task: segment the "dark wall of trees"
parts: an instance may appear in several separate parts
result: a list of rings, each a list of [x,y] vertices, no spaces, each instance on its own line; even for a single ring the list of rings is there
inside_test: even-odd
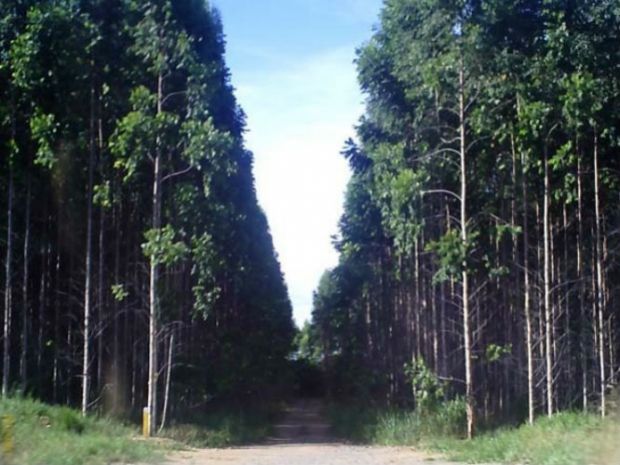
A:
[[[360,85],[366,96],[366,112],[357,129],[359,142],[348,141],[344,153],[353,171],[336,245],[340,253],[340,265],[325,274],[314,297],[314,330],[321,344],[333,394],[362,395],[396,404],[414,401],[402,367],[420,358],[447,383],[449,396],[463,395],[469,407],[471,431],[477,417],[529,417],[568,408],[605,409],[605,395],[619,377],[619,232],[620,52],[616,45],[620,36],[620,4],[613,0],[564,1],[386,0],[375,35],[359,50],[357,61]]]
[[[218,13],[201,0],[44,0],[3,0],[0,4],[0,239],[2,290],[3,394],[19,389],[48,401],[125,412],[140,411],[147,403],[150,352],[157,355],[152,371],[157,376],[154,409],[162,411],[170,360],[172,408],[200,405],[210,398],[246,398],[276,384],[284,369],[294,331],[289,300],[265,216],[257,204],[252,168],[252,154],[243,147],[244,116],[235,99],[224,60],[225,43]],[[154,329],[155,339],[149,343],[149,328]]]

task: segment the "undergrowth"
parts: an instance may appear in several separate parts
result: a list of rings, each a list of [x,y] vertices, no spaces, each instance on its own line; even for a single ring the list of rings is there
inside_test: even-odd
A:
[[[183,416],[184,421],[174,423],[163,432],[163,436],[193,447],[210,447],[215,448],[249,444],[261,442],[271,433],[273,420],[276,413],[276,408],[266,408],[224,409],[217,411],[197,412]]]
[[[454,401],[438,408],[436,412],[423,415],[410,411],[370,409],[357,406],[332,406],[329,410],[334,432],[342,438],[364,444],[412,446],[431,452],[438,452],[451,460],[469,463],[491,463],[553,465],[617,465],[620,461],[620,427],[615,420],[602,420],[599,415],[570,412],[559,413],[551,418],[540,418],[534,424],[500,428],[481,432],[472,441],[464,440],[464,408],[461,401]]]
[[[83,417],[78,411],[65,407],[51,406],[31,399],[10,398],[0,400],[0,416],[2,423],[0,430],[2,437],[12,443],[13,451],[8,457],[0,447],[0,464],[10,463],[22,465],[100,465],[112,463],[142,462],[151,461],[163,457],[164,451],[163,444],[139,439],[137,428],[132,428],[110,419],[91,416]],[[8,422],[13,425],[9,429]]]
[[[10,436],[13,452],[9,455],[3,453],[3,445],[0,441],[0,465],[101,465],[113,463],[148,463],[159,462],[167,452],[185,445],[196,447],[224,447],[261,442],[271,431],[271,423],[276,412],[276,408],[248,409],[224,409],[206,412],[194,412],[183,415],[185,423],[173,423],[161,433],[161,439],[146,440],[141,437],[138,427],[125,425],[116,420],[91,415],[83,417],[79,411],[61,406],[51,406],[32,399],[11,398],[0,401],[0,439]],[[6,420],[11,423],[10,432],[7,431]]]

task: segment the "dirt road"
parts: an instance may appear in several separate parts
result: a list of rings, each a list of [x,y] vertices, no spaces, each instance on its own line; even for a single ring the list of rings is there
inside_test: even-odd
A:
[[[170,465],[335,465],[448,465],[447,463],[435,460],[429,460],[421,454],[407,448],[370,447],[356,446],[339,443],[330,435],[329,426],[322,413],[321,404],[315,401],[299,401],[288,409],[285,416],[274,428],[275,435],[264,445],[230,449],[213,449],[193,451],[182,453],[172,459]]]

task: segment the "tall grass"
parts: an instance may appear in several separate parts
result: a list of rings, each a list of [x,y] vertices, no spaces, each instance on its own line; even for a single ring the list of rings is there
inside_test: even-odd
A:
[[[465,403],[459,399],[440,404],[434,411],[422,415],[416,411],[390,410],[361,408],[357,406],[332,405],[329,410],[329,415],[332,426],[333,432],[339,437],[357,442],[384,445],[416,445],[427,438],[442,437],[460,437],[464,436],[465,412]]]
[[[142,462],[163,458],[163,446],[157,443],[144,441],[137,438],[138,430],[109,419],[81,416],[80,412],[64,407],[50,406],[34,400],[26,399],[12,398],[0,400],[0,417],[11,419],[14,424],[12,435],[15,451],[8,457],[0,452],[0,463],[12,463],[22,465],[98,465],[113,463]]]
[[[448,438],[436,438],[427,443],[430,448],[444,452],[449,459],[471,463],[487,463],[491,462],[510,463],[526,463],[540,465],[582,465],[605,462],[599,461],[599,449],[607,444],[607,433],[612,425],[603,421],[598,415],[568,412],[558,414],[550,418],[541,418],[532,425],[525,425],[515,428],[504,428],[482,434],[471,441],[465,441]]]
[[[598,415],[568,412],[558,414],[550,418],[541,418],[532,425],[524,425],[517,427],[507,427],[482,432],[472,441],[464,440],[464,413],[462,404],[457,401],[442,406],[435,412],[424,415],[412,412],[365,409],[354,406],[333,406],[330,410],[330,417],[334,426],[334,433],[345,439],[368,444],[413,446],[429,451],[438,452],[451,460],[469,463],[494,463],[548,465],[620,465],[620,426],[613,420],[604,421]]]

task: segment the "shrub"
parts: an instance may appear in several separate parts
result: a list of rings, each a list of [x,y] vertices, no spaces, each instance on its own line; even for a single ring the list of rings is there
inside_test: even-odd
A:
[[[405,373],[410,379],[412,385],[414,397],[418,411],[422,414],[427,414],[435,412],[439,407],[444,399],[444,387],[442,382],[432,370],[428,368],[423,358],[417,358],[410,364],[405,365]]]

